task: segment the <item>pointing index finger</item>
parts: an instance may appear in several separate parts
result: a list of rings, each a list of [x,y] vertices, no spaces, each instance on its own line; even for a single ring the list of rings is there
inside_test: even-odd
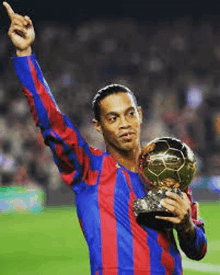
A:
[[[5,8],[10,19],[12,19],[12,18],[14,14],[14,12],[10,5],[6,2],[3,2],[3,4]]]

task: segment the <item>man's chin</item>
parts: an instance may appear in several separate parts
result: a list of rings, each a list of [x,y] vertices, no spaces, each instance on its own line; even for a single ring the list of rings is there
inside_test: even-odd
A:
[[[120,150],[123,151],[128,151],[126,152],[133,151],[135,148],[136,150],[137,145],[132,143],[133,144],[122,144],[124,145],[120,146]]]

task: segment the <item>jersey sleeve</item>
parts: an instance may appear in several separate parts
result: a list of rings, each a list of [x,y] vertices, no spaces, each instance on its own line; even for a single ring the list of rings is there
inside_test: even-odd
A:
[[[51,148],[53,154],[54,160],[65,183],[73,187],[82,181],[90,185],[95,185],[99,167],[99,161],[95,159],[102,155],[102,151],[93,149],[84,141],[76,127],[72,123],[68,117],[61,113],[58,107],[47,83],[44,78],[41,70],[37,62],[34,54],[29,56],[19,57],[13,57],[13,64],[17,75],[22,85],[23,92],[27,99],[36,125],[40,127],[45,144]]]
[[[195,260],[201,260],[206,255],[207,251],[207,239],[205,234],[204,223],[201,219],[199,219],[198,207],[198,203],[197,202],[193,202],[191,192],[192,191],[188,188],[186,192],[189,199],[190,199],[191,203],[191,214],[195,227],[195,236],[192,240],[192,238],[185,239],[179,238],[181,248],[188,258]]]

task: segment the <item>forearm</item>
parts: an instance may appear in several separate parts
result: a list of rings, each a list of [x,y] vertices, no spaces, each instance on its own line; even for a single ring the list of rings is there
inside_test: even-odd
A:
[[[205,234],[203,227],[199,227],[195,225],[191,226],[193,227],[186,229],[188,230],[181,230],[177,231],[180,245],[181,248],[188,258],[195,260],[200,260],[205,256],[207,249],[207,242]]]
[[[196,234],[196,230],[195,225],[193,222],[192,218],[189,218],[186,216],[181,223],[181,224],[175,226],[176,229],[178,234],[178,237],[183,240],[194,240]]]
[[[36,125],[44,129],[49,129],[58,127],[59,129],[63,130],[63,119],[61,119],[61,114],[49,87],[46,82],[44,78],[41,70],[35,58],[35,55],[25,56],[13,57],[13,62],[18,78],[22,84],[24,95],[27,97]]]

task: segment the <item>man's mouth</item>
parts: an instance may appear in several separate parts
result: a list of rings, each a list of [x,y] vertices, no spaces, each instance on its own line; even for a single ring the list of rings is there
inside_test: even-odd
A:
[[[135,133],[132,131],[124,133],[119,136],[121,138],[131,138]]]

